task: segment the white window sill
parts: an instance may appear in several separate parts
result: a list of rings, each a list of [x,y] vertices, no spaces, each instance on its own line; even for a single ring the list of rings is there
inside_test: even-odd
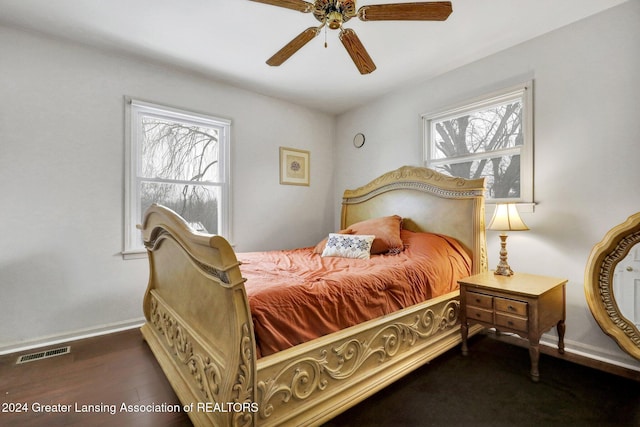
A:
[[[518,213],[532,213],[535,211],[535,207],[536,203],[513,202],[517,207]],[[485,209],[487,213],[492,215],[495,208],[497,202],[491,201],[485,201]],[[505,202],[499,202],[502,203],[513,203],[512,202]]]
[[[139,259],[146,258],[147,258],[147,252],[144,248],[139,250],[130,250],[121,252],[121,253],[123,260]]]

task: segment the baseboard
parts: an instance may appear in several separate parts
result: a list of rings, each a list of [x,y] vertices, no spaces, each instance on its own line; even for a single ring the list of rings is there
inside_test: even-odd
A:
[[[562,359],[585,366],[640,382],[640,367],[628,364],[614,359],[610,357],[606,357],[601,354],[594,354],[594,349],[589,350],[582,344],[565,340],[565,354],[558,353],[556,341],[548,341],[543,338],[540,342],[540,353]],[[492,338],[512,344],[524,347],[528,347],[528,341],[516,335],[506,334],[503,333],[498,335],[493,330],[489,330],[484,333]]]
[[[629,362],[619,355],[601,348],[570,340],[565,339],[565,349],[570,353],[596,361],[611,365],[617,366],[621,368],[640,372],[640,364],[633,363],[633,361]],[[546,340],[544,334],[540,342],[543,345],[557,349],[557,337],[549,337],[550,339]]]
[[[114,323],[97,327],[80,330],[63,334],[53,335],[32,340],[19,342],[0,346],[0,355],[20,352],[37,348],[49,346],[71,341],[103,335],[140,327],[144,324],[145,318],[140,318],[121,322]]]

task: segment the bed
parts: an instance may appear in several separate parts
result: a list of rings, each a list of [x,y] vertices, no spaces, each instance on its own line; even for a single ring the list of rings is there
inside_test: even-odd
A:
[[[183,219],[168,209],[155,205],[147,211],[141,228],[150,263],[149,281],[143,304],[146,321],[142,333],[195,426],[319,425],[460,343],[459,292],[453,288],[428,299],[339,330],[268,352],[260,351],[254,328],[256,320],[248,297],[254,292],[243,273],[255,258],[250,254],[236,254],[224,237],[194,232]],[[470,274],[487,270],[484,222],[484,181],[448,177],[429,169],[406,166],[385,174],[357,189],[344,191],[341,215],[341,231],[371,219],[393,216],[401,216],[403,233],[427,233],[455,240],[470,259]],[[481,327],[473,327],[469,334],[477,333]]]

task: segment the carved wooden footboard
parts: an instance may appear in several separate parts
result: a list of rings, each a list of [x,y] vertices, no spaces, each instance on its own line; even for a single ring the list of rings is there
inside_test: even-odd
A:
[[[142,332],[177,394],[195,425],[219,426],[236,425],[255,425],[255,343],[247,298],[237,259],[229,243],[221,237],[194,233],[178,215],[163,207],[155,205],[148,210],[142,227],[144,241],[149,254],[150,278],[144,301],[144,311],[147,322],[142,328]]]
[[[193,232],[181,218],[168,209],[155,205],[148,210],[141,228],[149,254],[150,277],[143,305],[147,322],[141,330],[194,424],[198,426],[317,425],[345,410],[459,343],[458,291],[256,360],[255,341],[244,283],[236,256],[228,242],[221,237]],[[342,216],[342,226],[371,217],[396,214],[409,219],[407,226],[415,231],[441,232],[457,238],[473,257],[473,273],[486,270],[483,181],[445,177],[428,169],[405,167],[384,175],[360,189],[345,192]]]

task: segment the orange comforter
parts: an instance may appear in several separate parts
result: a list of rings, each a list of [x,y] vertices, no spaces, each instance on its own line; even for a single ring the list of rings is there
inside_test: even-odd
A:
[[[242,262],[241,271],[247,280],[246,287],[252,314],[259,356],[265,356],[330,333],[410,306],[457,289],[457,279],[470,275],[471,259],[456,240],[449,237],[427,233],[414,233],[402,229],[402,238],[406,249],[397,255],[374,255],[368,260],[328,257],[323,257],[313,253],[313,248],[278,251],[243,253],[238,254],[238,259]]]

